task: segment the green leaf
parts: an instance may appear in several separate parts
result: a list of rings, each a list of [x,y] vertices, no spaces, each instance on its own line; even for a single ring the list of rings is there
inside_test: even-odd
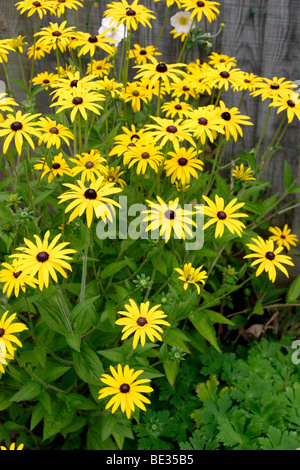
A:
[[[168,381],[173,388],[174,386],[174,384],[179,371],[179,365],[178,361],[172,361],[168,359],[164,361],[163,360],[163,365],[166,376]]]
[[[290,167],[287,161],[285,161],[284,178],[284,184],[286,191],[292,185],[293,181],[293,175]]]
[[[124,361],[125,357],[124,353],[119,349],[121,348],[117,348],[113,349],[110,349],[98,351],[97,352],[109,360],[116,363],[119,363]]]
[[[33,204],[34,206],[41,203],[42,201],[46,199],[54,192],[56,188],[55,188],[51,190],[44,190],[38,194],[38,196],[33,200]]]
[[[83,341],[81,347],[81,351],[80,353],[73,351],[74,367],[77,374],[83,381],[89,384],[98,385],[100,384],[100,377],[104,371],[102,364],[97,354],[89,345],[86,341]]]
[[[295,186],[288,191],[290,193],[298,193],[296,194],[300,193],[300,186]]]
[[[297,301],[300,295],[300,274],[292,283],[289,288],[286,299],[287,303],[293,303]]]
[[[51,399],[49,394],[47,394],[49,393],[45,391],[40,394],[39,399],[40,404],[41,404],[48,414],[51,414]]]
[[[220,352],[220,349],[218,345],[216,334],[215,330],[209,318],[203,314],[203,311],[199,312],[196,312],[192,315],[189,317],[191,322],[200,334],[209,342]]]
[[[251,315],[263,315],[264,313],[264,311],[262,307],[261,301],[257,301],[251,313]]]
[[[74,350],[80,352],[81,338],[81,333],[77,330],[69,331],[65,333],[66,340],[69,346]]]
[[[65,334],[65,329],[64,331],[63,324],[60,318],[60,312],[56,305],[52,300],[52,303],[41,300],[37,300],[34,304],[43,321],[47,324],[49,328],[63,335]]]
[[[164,340],[168,345],[182,348],[185,352],[189,353],[191,352],[185,342],[189,342],[190,340],[182,331],[177,328],[169,328],[166,332],[165,337],[164,335]]]
[[[212,310],[206,309],[204,310],[203,310],[200,312],[206,314],[213,323],[219,323],[224,324],[233,325],[232,321],[231,321],[219,313],[216,312]]]
[[[104,441],[111,435],[114,430],[118,420],[118,416],[111,414],[109,414],[109,415],[101,417],[101,428],[100,426],[101,432],[101,440]]]
[[[52,408],[52,415],[47,414],[44,418],[43,441],[59,433],[61,429],[69,425],[72,421],[74,417],[74,410],[68,408],[64,402],[60,401],[61,402],[55,404]]]
[[[47,413],[47,412],[44,407],[40,402],[39,404],[35,405],[32,412],[30,424],[30,430],[32,431],[37,425],[44,417]]]
[[[109,264],[109,265],[104,268],[100,275],[101,279],[105,279],[112,276],[116,273],[120,271],[126,266],[127,266],[127,262],[128,261],[124,260],[119,262]]]
[[[70,407],[81,410],[93,410],[98,408],[97,404],[92,400],[91,399],[79,394],[75,393],[68,393],[65,399]]]
[[[14,401],[18,402],[22,401],[31,400],[39,395],[41,391],[41,388],[40,383],[34,380],[31,380],[25,384],[21,389],[21,390],[16,393],[11,397],[10,401]]]

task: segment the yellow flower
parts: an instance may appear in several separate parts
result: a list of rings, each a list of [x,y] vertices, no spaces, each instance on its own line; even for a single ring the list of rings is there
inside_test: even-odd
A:
[[[124,134],[117,135],[114,139],[116,143],[109,155],[110,156],[115,155],[120,156],[130,148],[135,146],[135,142],[141,138],[145,133],[144,129],[137,130],[135,126],[131,124],[131,129],[129,129],[123,126],[122,129],[124,132]]]
[[[113,99],[122,95],[123,84],[116,81],[114,78],[110,79],[106,76],[104,76],[102,80],[98,80],[97,83],[98,89],[106,92],[110,94]]]
[[[112,183],[119,184],[122,189],[126,186],[126,182],[122,179],[120,178],[124,173],[124,171],[120,171],[120,166],[116,166],[118,167],[106,167],[105,172],[106,170],[106,173],[104,177],[104,183]]]
[[[96,114],[100,114],[99,109],[104,109],[96,102],[104,100],[104,96],[99,93],[93,92],[89,92],[81,87],[78,83],[77,86],[72,91],[66,92],[68,91],[61,92],[61,95],[56,102],[50,105],[50,107],[59,106],[56,112],[60,112],[66,109],[72,109],[70,116],[73,123],[77,113],[78,111],[84,119],[87,120],[87,110],[89,110]]]
[[[15,322],[14,321],[17,315],[18,314],[14,313],[8,317],[9,311],[6,311],[0,319],[0,340],[4,342],[6,349],[10,355],[14,356],[15,349],[12,345],[12,342],[16,344],[20,347],[22,347],[22,344],[18,338],[14,334],[29,329],[23,323]]]
[[[177,4],[178,8],[181,8],[181,0],[166,0],[166,4],[168,8],[169,7],[173,5],[175,3]],[[156,2],[161,0],[154,0]]]
[[[37,170],[41,170],[42,172],[41,178],[48,174],[48,183],[50,183],[57,175],[61,176],[65,174],[70,175],[71,175],[71,171],[68,165],[63,157],[63,153],[60,153],[52,159],[52,165],[50,168],[48,165],[45,158],[40,159],[33,167]]]
[[[46,90],[50,87],[49,86],[55,83],[58,77],[58,75],[56,74],[45,72],[39,74],[35,77],[32,80],[33,85],[38,86],[36,85],[43,86],[44,86]]]
[[[59,204],[68,200],[72,200],[65,210],[66,213],[73,209],[74,209],[70,216],[69,221],[70,222],[79,216],[80,217],[86,211],[87,226],[90,227],[93,219],[93,213],[98,218],[106,219],[106,216],[112,223],[112,216],[115,212],[113,206],[120,207],[119,204],[112,199],[107,197],[108,196],[122,191],[122,188],[116,188],[114,183],[103,184],[104,177],[100,176],[95,182],[90,184],[89,187],[85,187],[81,181],[77,180],[78,186],[71,184],[65,184],[63,185],[71,189],[59,196],[60,199]]]
[[[153,86],[157,82],[161,81],[165,86],[167,92],[170,93],[170,81],[175,82],[180,80],[179,75],[185,76],[186,74],[179,68],[187,66],[182,63],[171,64],[167,64],[163,62],[159,62],[153,57],[149,57],[151,63],[133,67],[139,69],[139,71],[135,77],[135,79],[144,79],[149,81],[149,87]]]
[[[28,48],[27,55],[30,59],[33,57],[33,51],[34,53],[34,59],[37,60],[42,58],[45,57],[45,54],[49,54],[51,51],[51,47],[46,45],[42,43],[37,44],[34,49],[34,45],[33,45]]]
[[[283,92],[291,92],[293,89],[292,84],[293,86],[293,81],[285,81],[285,77],[281,78],[273,77],[272,79],[264,78],[262,83],[258,83],[256,87],[257,89],[250,94],[255,97],[260,95],[263,102],[267,98],[275,99],[282,95]]]
[[[170,88],[172,93],[172,97],[179,98],[183,96],[186,101],[191,97],[194,98],[196,97],[195,89],[194,88],[193,83],[189,78],[189,77],[184,78],[186,79],[180,80],[172,84]]]
[[[0,112],[14,111],[12,110],[14,109],[10,106],[14,106],[18,107],[19,106],[14,99],[10,97],[5,93],[0,93]]]
[[[244,164],[239,165],[241,166],[236,166],[232,173],[232,175],[235,179],[243,181],[257,180],[252,175],[253,171],[249,168],[245,169]]]
[[[146,336],[151,340],[149,341],[155,342],[155,338],[162,341],[160,333],[164,333],[162,329],[159,325],[163,325],[170,326],[170,324],[162,318],[167,317],[162,310],[158,310],[161,305],[155,305],[149,310],[150,302],[142,303],[138,306],[133,299],[129,300],[130,305],[125,305],[125,310],[117,312],[125,317],[114,321],[118,325],[124,325],[122,331],[123,335],[121,340],[125,339],[133,333],[134,333],[133,344],[133,349],[137,349],[136,348],[140,339],[141,346],[144,346],[146,341]]]
[[[189,112],[193,110],[192,106],[187,103],[183,101],[180,101],[178,97],[173,100],[165,103],[161,106],[162,111],[166,113],[166,117],[170,117],[173,119],[174,117],[178,117],[179,119],[183,119],[187,117]]]
[[[14,51],[14,49],[10,43],[9,40],[0,40],[0,63],[7,62],[8,60],[8,58],[7,57],[10,51]]]
[[[84,184],[85,180],[89,181],[94,182],[101,176],[106,175],[107,172],[105,167],[106,159],[102,157],[98,150],[93,149],[89,153],[85,152],[81,155],[75,155],[76,158],[70,158],[70,162],[71,161],[77,165],[72,168],[72,176],[76,176],[81,172],[81,180]]]
[[[283,111],[286,111],[289,124],[294,119],[295,115],[300,121],[300,95],[292,91],[291,91],[283,94],[281,96],[275,97],[273,99],[269,106],[274,107],[278,107],[277,114]]]
[[[243,133],[240,124],[245,125],[253,125],[253,123],[247,121],[247,119],[251,119],[249,116],[241,115],[238,108],[234,107],[230,108],[231,109],[227,108],[223,101],[220,101],[219,106],[217,113],[218,113],[218,117],[222,119],[223,124],[225,132],[226,139],[227,141],[230,137],[232,135],[236,143],[239,134],[243,137]]]
[[[110,70],[113,66],[112,64],[108,62],[106,58],[102,60],[93,60],[92,63],[92,70],[91,68],[91,64],[90,62],[87,66],[87,74],[90,74],[102,77],[109,74]]]
[[[16,3],[17,10],[20,10],[20,15],[27,11],[27,16],[29,17],[36,13],[37,14],[38,14],[40,19],[49,12],[54,14],[55,12],[53,2],[50,0],[41,0],[37,1],[31,0],[24,0]]]
[[[18,297],[21,288],[24,293],[26,290],[26,283],[31,287],[35,288],[37,283],[38,283],[36,279],[29,277],[29,275],[25,274],[17,268],[17,260],[13,260],[12,264],[7,263],[5,262],[1,264],[5,269],[0,270],[0,282],[5,283],[3,287],[3,294],[7,293],[6,294],[9,298],[14,290],[15,297]]]
[[[112,17],[111,23],[113,20],[119,25],[123,22],[128,29],[132,28],[133,30],[137,30],[139,22],[144,26],[148,25],[151,29],[150,19],[156,19],[154,15],[152,14],[153,12],[142,5],[138,4],[138,0],[134,0],[130,5],[126,0],[122,0],[119,2],[113,2],[107,5],[104,16],[108,17]]]
[[[149,58],[152,57],[152,58],[156,55],[161,55],[161,53],[157,52],[154,46],[150,45],[145,47],[141,47],[140,45],[136,44],[134,44],[134,48],[129,51],[129,59],[130,59],[134,58],[137,65],[143,65],[147,63]]]
[[[4,142],[3,149],[4,155],[7,151],[10,143],[15,138],[15,144],[18,154],[20,155],[22,150],[23,142],[24,137],[34,150],[34,144],[32,140],[31,135],[38,137],[40,137],[40,132],[34,127],[37,126],[37,122],[32,122],[35,118],[40,116],[40,114],[32,114],[27,113],[22,115],[22,111],[17,111],[16,116],[9,114],[4,122],[0,123],[0,137],[7,136]]]
[[[212,105],[204,107],[200,107],[188,113],[188,118],[187,116],[186,123],[190,129],[193,133],[193,136],[200,140],[203,146],[208,138],[212,143],[216,138],[218,133],[224,133],[222,120],[219,115],[216,108]]]
[[[69,129],[69,128],[61,124],[60,124],[48,117],[41,117],[38,123],[36,123],[40,126],[41,137],[38,143],[39,146],[43,142],[46,144],[48,149],[52,146],[56,146],[56,149],[58,149],[62,146],[61,139],[66,145],[70,146],[69,139],[74,140],[74,135]]]
[[[187,149],[183,147],[181,148],[175,145],[175,151],[168,154],[173,158],[165,162],[164,167],[167,177],[171,175],[171,183],[175,183],[175,179],[180,180],[181,184],[184,186],[189,183],[192,176],[198,179],[198,175],[197,170],[202,171],[204,163],[199,159],[197,157],[197,151],[192,148]]]
[[[1,451],[2,450],[23,450],[24,446],[24,444],[23,443],[19,444],[17,448],[16,447],[16,443],[11,443],[10,447],[8,448],[10,449],[8,449],[4,446],[0,446]]]
[[[244,73],[240,69],[236,68],[232,68],[232,64],[218,64],[213,68],[207,69],[206,76],[202,83],[208,83],[212,87],[223,88],[227,91],[229,89],[229,85],[237,87],[240,83],[244,77]]]
[[[79,7],[83,7],[82,2],[83,1],[73,0],[54,0],[55,2],[54,9],[55,7],[57,17],[59,17],[66,12],[65,11],[66,8],[71,9],[77,10],[79,5]]]
[[[169,140],[174,144],[187,140],[190,144],[194,146],[196,145],[191,135],[191,128],[189,124],[185,121],[179,120],[173,120],[150,116],[157,124],[147,124],[145,127],[150,131],[146,133],[153,138],[155,142],[159,141],[162,148]]]
[[[213,66],[215,66],[221,64],[235,66],[236,64],[236,58],[234,57],[229,57],[228,55],[216,53],[217,52],[212,52],[208,57],[208,59],[210,59],[208,63]]]
[[[16,249],[22,252],[9,256],[13,258],[17,258],[18,269],[22,270],[25,274],[29,274],[32,279],[38,272],[38,276],[39,286],[42,291],[44,286],[48,287],[49,283],[49,275],[57,282],[56,270],[65,278],[68,278],[65,269],[72,271],[71,265],[65,261],[67,260],[71,260],[70,253],[76,253],[76,250],[64,248],[70,243],[66,242],[56,245],[62,234],[57,235],[50,244],[49,241],[50,231],[48,230],[45,235],[43,240],[35,234],[36,245],[31,241],[25,238],[24,241],[27,247],[20,247]]]
[[[50,94],[53,94],[53,99],[60,98],[63,92],[75,92],[77,87],[83,90],[88,92],[99,89],[98,83],[92,80],[96,77],[91,75],[80,78],[80,71],[75,71],[74,73],[70,71],[66,71],[65,75],[58,78],[51,86],[57,89]]]
[[[240,82],[235,85],[233,85],[233,89],[236,90],[248,90],[251,92],[255,90],[256,90],[257,86],[262,83],[262,78],[252,73],[243,73],[243,77],[241,78]]]
[[[298,238],[295,234],[291,234],[291,229],[289,229],[287,224],[285,224],[282,230],[279,227],[275,226],[276,227],[271,227],[268,229],[273,235],[269,237],[269,239],[275,241],[281,248],[281,246],[285,247],[289,252],[290,248],[290,245],[296,246],[298,242]]]
[[[205,284],[204,278],[205,279],[207,278],[206,273],[206,271],[202,270],[203,265],[198,268],[193,268],[191,263],[187,263],[189,264],[185,264],[183,270],[179,268],[174,268],[180,275],[178,279],[184,281],[184,290],[188,289],[189,284],[193,284],[196,287],[198,295],[200,294],[200,288],[197,283],[200,282],[203,284]]]
[[[105,409],[112,407],[111,413],[114,413],[120,405],[122,411],[125,411],[128,419],[131,417],[131,412],[134,412],[136,406],[146,412],[146,409],[144,403],[150,404],[150,400],[142,395],[142,393],[149,393],[153,391],[153,388],[145,384],[150,382],[150,379],[143,379],[135,380],[145,371],[141,370],[135,371],[125,364],[124,371],[119,363],[116,370],[110,365],[111,376],[107,374],[102,374],[102,378],[100,380],[108,386],[102,388],[99,392],[99,399],[101,399],[111,395],[114,395],[107,404]]]
[[[18,52],[23,53],[23,48],[26,44],[27,45],[29,44],[23,40],[25,40],[25,35],[24,37],[20,35],[19,36],[10,40],[10,43],[14,50]]]
[[[41,44],[47,46],[52,50],[56,50],[56,48],[59,48],[61,52],[64,52],[69,44],[70,40],[74,34],[74,27],[66,27],[68,21],[64,21],[59,25],[55,23],[50,22],[48,27],[43,27],[40,31],[35,34],[35,36],[41,36],[37,41],[37,45]]]
[[[139,82],[135,82],[129,83],[128,81],[126,89],[127,90],[122,92],[122,96],[124,100],[125,103],[130,102],[132,107],[133,112],[135,113],[141,109],[141,103],[142,101],[146,103],[148,102],[149,93],[146,92],[141,86]]]
[[[181,0],[182,6],[186,10],[184,11],[192,10],[191,19],[197,16],[197,21],[200,22],[203,15],[206,17],[209,22],[211,22],[216,19],[217,16],[220,12],[217,7],[220,3],[207,0],[200,1],[196,0]]]
[[[178,240],[179,239],[186,239],[186,232],[192,239],[193,235],[190,226],[194,226],[197,227],[197,224],[193,221],[191,217],[193,213],[192,211],[182,209],[179,204],[179,198],[171,200],[167,203],[162,200],[158,195],[156,198],[158,202],[146,201],[150,207],[150,210],[142,211],[148,215],[142,220],[150,223],[146,229],[146,231],[155,231],[160,228],[159,236],[162,236],[165,240],[166,244],[170,239],[173,230]]]
[[[268,272],[269,279],[273,282],[275,282],[276,276],[276,267],[281,271],[288,277],[289,277],[288,273],[286,269],[283,264],[294,266],[292,258],[286,255],[282,255],[280,254],[284,247],[277,247],[274,251],[274,244],[273,240],[268,240],[264,241],[262,237],[258,236],[258,239],[252,238],[252,241],[256,244],[246,244],[250,250],[254,252],[243,257],[246,258],[258,258],[252,262],[251,266],[254,266],[260,264],[259,268],[257,269],[256,276],[258,276],[264,271]]]
[[[158,170],[158,167],[163,160],[163,156],[161,152],[161,148],[156,146],[150,142],[148,136],[135,142],[135,146],[131,147],[125,152],[123,161],[130,168],[137,163],[137,167],[136,172],[139,176],[140,173],[145,174],[145,173],[149,165],[157,174]]]
[[[105,38],[105,32],[97,35],[92,35],[89,33],[80,31],[76,33],[77,47],[81,47],[80,52],[79,50],[78,56],[85,55],[89,53],[92,58],[97,50],[102,49],[110,55],[114,55],[114,48],[108,43],[115,42],[115,40],[111,38]]]
[[[246,227],[243,223],[236,219],[239,217],[248,217],[248,215],[243,213],[235,213],[238,209],[244,206],[244,202],[236,204],[237,198],[232,199],[226,206],[223,198],[215,194],[215,203],[210,199],[203,195],[202,198],[207,202],[208,206],[203,208],[204,214],[212,218],[204,225],[203,230],[204,230],[216,222],[215,238],[220,237],[223,235],[225,227],[233,234],[236,233],[240,238],[242,235],[242,229]]]

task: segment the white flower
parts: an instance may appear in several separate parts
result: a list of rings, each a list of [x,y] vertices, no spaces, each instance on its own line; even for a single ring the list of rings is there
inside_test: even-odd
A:
[[[113,17],[107,17],[102,19],[102,23],[101,26],[98,31],[98,35],[106,31],[105,37],[114,39],[118,42],[112,43],[117,47],[118,43],[122,41],[124,37],[124,32],[125,28],[124,24],[117,25],[116,21],[111,21]]]
[[[188,34],[192,23],[192,21],[190,18],[190,13],[188,12],[178,12],[170,18],[170,22],[171,24],[175,29],[177,34],[183,34],[181,33]]]

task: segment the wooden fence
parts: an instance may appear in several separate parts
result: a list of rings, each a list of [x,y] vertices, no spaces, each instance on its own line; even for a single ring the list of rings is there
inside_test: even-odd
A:
[[[251,72],[264,77],[284,77],[289,80],[300,80],[300,0],[219,0],[221,13],[217,21],[210,24],[203,20],[203,30],[216,34],[221,23],[225,23],[225,28],[219,36],[214,39],[212,51],[220,52],[236,57],[238,67],[247,72]],[[282,142],[283,149],[276,152],[265,174],[273,185],[272,193],[283,192],[284,161],[287,160],[295,176],[300,173],[300,160],[299,156],[300,142],[300,123],[294,118]],[[231,155],[242,149],[249,150],[256,146],[268,112],[268,103],[248,96],[242,101],[241,112],[250,116],[255,126],[247,126],[244,137],[228,150]],[[14,0],[0,0],[0,34],[2,38],[13,37],[20,35],[26,36],[31,45],[33,30],[33,20],[17,13]],[[144,46],[156,43],[167,8],[165,1],[143,0],[142,4],[154,11],[158,21],[152,22],[154,27],[140,27],[134,38],[134,42]],[[79,29],[95,34],[100,26],[103,12],[110,1],[99,1],[97,7],[91,6],[88,24],[87,17],[90,1],[84,0],[85,8],[78,10],[77,16]],[[179,40],[174,40],[170,34],[171,26],[168,20],[159,48],[163,59],[167,63],[175,62],[181,44]],[[282,117],[273,110],[263,142],[265,147],[270,143]],[[281,224],[285,221],[291,225],[294,233],[300,233],[300,211],[296,209],[284,218],[279,217],[274,221]],[[9,57],[8,70],[10,77],[20,79],[18,56],[12,53]],[[39,71],[53,71],[56,64],[55,57],[48,59],[46,65],[40,60]],[[196,45],[189,53],[188,60],[203,59],[203,50]],[[228,92],[224,98],[226,104],[237,105],[240,98],[239,94]],[[25,71],[28,78],[30,73],[30,61],[24,55]],[[20,88],[13,87],[13,92],[16,99],[22,100]],[[58,21],[46,16],[39,24],[39,28],[50,21]],[[178,9],[176,4],[170,8],[170,16],[176,13]],[[73,15],[68,12],[67,17],[70,24],[74,24]],[[296,267],[293,274],[298,272]]]

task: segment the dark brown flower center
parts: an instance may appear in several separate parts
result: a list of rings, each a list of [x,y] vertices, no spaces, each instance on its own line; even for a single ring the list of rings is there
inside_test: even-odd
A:
[[[206,118],[202,117],[198,119],[198,123],[201,125],[207,125],[208,121]]]
[[[276,83],[272,83],[270,86],[270,87],[272,90],[276,90],[280,88],[280,85]]]
[[[284,235],[279,236],[283,239],[286,239],[286,236]]]
[[[52,31],[52,36],[57,37],[61,36],[62,33],[59,31],[54,31],[53,33]]]
[[[223,63],[225,62],[225,59],[221,58],[223,59],[219,59],[221,60],[218,62]]]
[[[40,50],[41,48],[42,47],[38,46],[37,45],[36,50]]]
[[[182,157],[183,158],[178,159],[178,164],[181,166],[185,166],[188,162],[188,160],[187,159]]]
[[[77,87],[78,81],[79,80],[73,80],[72,82],[71,80],[70,86],[73,87]]]
[[[141,50],[140,51],[140,55],[146,55],[147,53],[148,52],[144,49],[143,49]]]
[[[55,170],[60,168],[62,166],[60,164],[55,162],[54,164],[53,162],[52,168],[55,169]]]
[[[183,86],[182,90],[183,88],[183,91],[188,91],[191,89],[186,86]]]
[[[128,7],[126,10],[127,10],[126,13],[127,16],[135,16],[136,14],[136,12],[132,9]]]
[[[162,63],[158,63],[156,67],[156,71],[160,73],[164,73],[167,72],[168,69],[166,64],[161,62]]]
[[[92,161],[88,161],[85,165],[86,168],[89,169],[93,168],[94,164]]]
[[[229,121],[231,118],[231,116],[229,112],[223,112],[221,115],[221,116],[225,121]]]
[[[75,105],[79,105],[83,103],[83,99],[80,97],[75,97],[72,101],[73,104]]]
[[[166,130],[167,132],[171,133],[175,133],[177,132],[177,128],[175,126],[171,125],[167,127]]]
[[[225,212],[224,211],[220,211],[217,213],[217,217],[221,220],[227,219],[226,218],[227,216]]]
[[[47,79],[44,79],[43,82],[44,84],[48,84],[51,82]]]
[[[23,127],[22,123],[21,123],[17,121],[13,123],[12,122],[11,126],[10,126],[13,131],[17,131],[22,129]]]
[[[86,190],[84,194],[85,198],[92,200],[97,198],[97,192],[93,189],[90,188]]]
[[[39,7],[41,7],[41,5],[39,1],[35,1],[31,4],[34,6],[38,8]]]
[[[265,255],[265,256],[268,260],[272,260],[271,261],[275,259],[275,254],[272,252],[267,252]]]
[[[17,271],[19,272],[14,272],[13,275],[16,280],[22,273],[22,271]]]
[[[97,70],[101,70],[102,68],[100,65],[96,67]]]
[[[221,77],[226,79],[229,78],[230,74],[226,71],[222,71],[220,74]]]
[[[136,147],[135,143],[132,142],[128,144],[127,148],[130,147]]]
[[[166,218],[170,220],[174,220],[175,216],[175,212],[172,210],[167,210],[164,215],[165,215]]]
[[[2,328],[0,328],[0,337],[1,337],[5,334],[5,330]]]
[[[147,323],[147,319],[144,317],[139,317],[137,320],[137,324],[142,327],[146,325]]]
[[[128,393],[130,390],[130,386],[128,384],[124,383],[120,386],[120,392],[123,393]]]
[[[245,79],[244,82],[248,84],[249,83],[250,83],[252,82],[248,79]]]
[[[47,261],[49,258],[49,254],[46,252],[41,252],[37,254],[36,259],[40,262],[42,263]]]
[[[136,139],[140,139],[140,138],[137,134],[133,134],[135,135],[132,135],[130,139],[131,141],[135,138]]]
[[[59,3],[65,3],[67,1],[65,0],[58,0]]]
[[[287,102],[288,106],[293,107],[295,107],[295,102],[292,100],[288,100]]]
[[[132,95],[136,97],[139,96],[139,92],[136,90],[135,89],[132,93]]]
[[[198,7],[204,7],[205,5],[206,4],[202,1],[198,1],[197,4]]]
[[[49,132],[53,134],[58,134],[59,132],[57,127],[53,127],[49,129]]]
[[[109,182],[113,182],[115,179],[113,176],[109,176],[107,179]]]
[[[142,159],[146,159],[150,158],[150,154],[147,152],[143,152],[141,155]]]
[[[98,38],[95,36],[89,36],[91,37],[87,40],[91,43],[95,43],[98,42]]]
[[[182,108],[183,107],[179,104],[175,105],[175,107],[176,110],[181,110]]]

